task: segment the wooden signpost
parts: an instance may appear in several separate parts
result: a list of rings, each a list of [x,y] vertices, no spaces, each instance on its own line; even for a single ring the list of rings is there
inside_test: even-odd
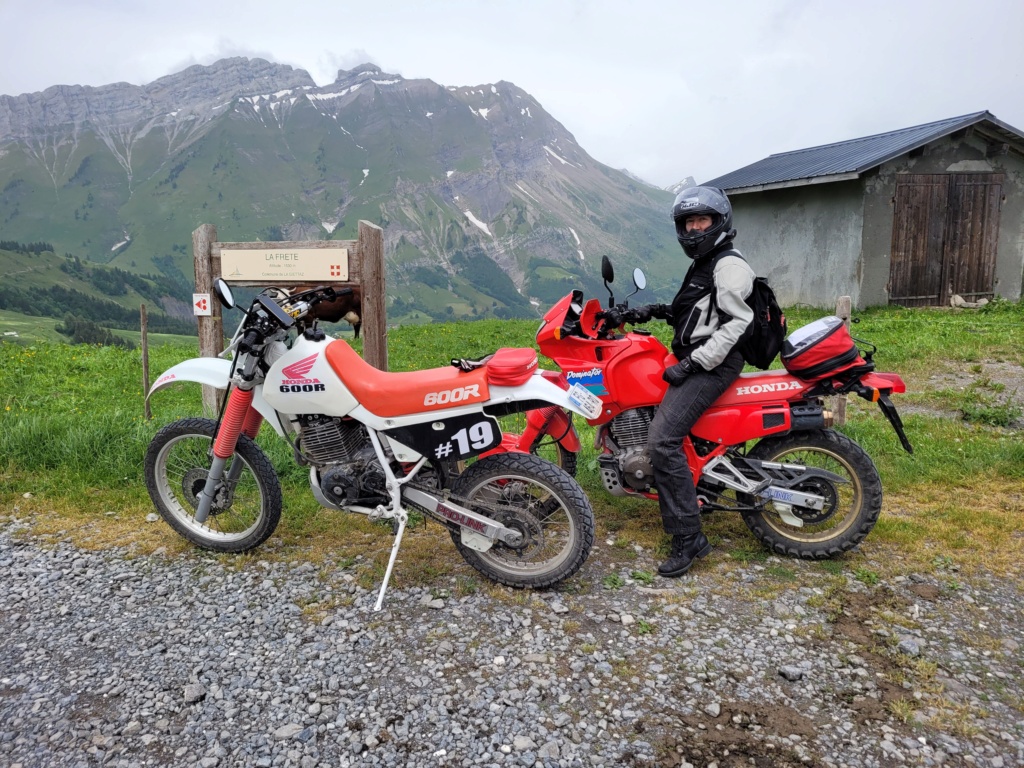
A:
[[[847,395],[842,395],[837,395],[832,398],[833,422],[836,426],[843,426],[846,422]],[[852,310],[852,302],[850,296],[842,296],[837,300],[836,311],[836,316],[843,320],[845,326],[848,332],[850,330]]]
[[[358,240],[337,241],[220,243],[215,225],[203,224],[193,232],[196,291],[194,310],[198,319],[200,355],[215,356],[224,350],[224,334],[221,309],[213,291],[214,281],[220,276],[231,285],[287,288],[317,284],[360,287],[364,359],[379,370],[387,370],[387,335],[385,304],[385,275],[382,228],[362,219],[358,225]],[[212,414],[218,411],[216,390],[203,386],[204,405]]]

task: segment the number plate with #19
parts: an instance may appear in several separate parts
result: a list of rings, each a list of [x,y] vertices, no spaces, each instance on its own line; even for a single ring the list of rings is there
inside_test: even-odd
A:
[[[602,408],[602,400],[580,384],[577,383],[572,385],[568,391],[568,397],[570,402],[581,409],[589,419],[597,418],[601,414]]]

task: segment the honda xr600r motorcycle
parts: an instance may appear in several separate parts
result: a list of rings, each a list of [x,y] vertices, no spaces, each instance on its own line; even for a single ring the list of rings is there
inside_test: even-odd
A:
[[[328,338],[315,322],[315,306],[348,291],[319,287],[290,296],[273,288],[256,296],[222,357],[190,359],[171,368],[156,380],[149,394],[176,382],[191,381],[229,390],[219,419],[185,418],[161,429],[148,447],[144,468],[148,490],[160,514],[179,534],[206,549],[235,552],[250,550],[269,538],[281,517],[281,489],[272,464],[254,441],[263,420],[291,444],[296,462],[309,466],[311,491],[322,506],[391,521],[396,535],[374,610],[380,610],[411,508],[437,520],[449,530],[455,546],[468,563],[491,579],[513,587],[547,587],[566,579],[579,569],[589,554],[594,534],[593,510],[571,476],[533,455],[508,453],[480,459],[456,477],[448,468],[500,445],[502,437],[496,417],[530,408],[555,406],[593,418],[601,405],[583,387],[567,390],[537,372],[535,351],[504,348],[470,371],[449,367],[405,373],[383,373],[365,362],[345,341]],[[227,284],[219,280],[215,290],[225,307],[235,306]]]
[[[874,372],[871,350],[859,349],[838,317],[819,320],[789,335],[781,356],[789,369],[743,374],[700,418],[683,444],[703,511],[737,510],[756,537],[776,553],[811,559],[825,558],[853,548],[867,535],[877,520],[882,504],[881,482],[871,457],[853,440],[831,429],[832,416],[823,403],[824,396],[851,393],[879,404],[908,453],[912,450],[889,394],[905,392],[905,384],[897,374]],[[556,361],[568,383],[581,384],[602,400],[602,414],[587,421],[595,426],[601,478],[608,493],[657,499],[652,465],[647,446],[649,426],[668,386],[661,378],[665,368],[677,362],[660,341],[643,328],[621,333],[622,322],[633,322],[627,303],[616,305],[610,291],[607,311],[594,298],[584,303],[582,291],[574,290],[548,311],[536,336],[541,352]],[[579,440],[565,414],[553,415],[551,408],[529,412],[520,447],[551,439],[579,446]],[[602,270],[606,286],[613,280],[613,270],[606,257]],[[633,271],[637,291],[646,286],[642,270]]]

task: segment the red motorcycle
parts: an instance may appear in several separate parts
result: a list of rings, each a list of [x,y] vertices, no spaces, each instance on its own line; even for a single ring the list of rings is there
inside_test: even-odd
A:
[[[828,316],[789,334],[781,354],[786,369],[743,374],[702,416],[683,444],[703,511],[738,511],[756,537],[775,552],[807,559],[822,559],[854,548],[876,524],[882,505],[882,486],[873,460],[855,441],[832,429],[832,415],[822,399],[827,396],[853,394],[878,404],[908,452],[913,451],[890,395],[907,391],[898,374],[875,372],[872,358],[877,348],[851,337],[841,319]],[[616,305],[610,287],[608,309],[603,312],[599,301],[574,290],[548,311],[536,336],[541,352],[556,362],[562,371],[546,374],[565,385],[579,384],[602,401],[602,414],[587,421],[597,428],[595,437],[601,480],[612,495],[658,498],[647,443],[649,426],[668,386],[662,379],[663,370],[678,361],[654,335],[639,327],[623,334],[621,316],[629,317],[628,302]],[[564,467],[581,446],[569,416],[560,408],[546,408],[530,411],[523,435],[507,435],[499,451],[531,451],[544,442],[555,441]],[[612,266],[606,256],[601,267],[606,288],[614,280]],[[634,270],[635,293],[647,285],[642,269]]]

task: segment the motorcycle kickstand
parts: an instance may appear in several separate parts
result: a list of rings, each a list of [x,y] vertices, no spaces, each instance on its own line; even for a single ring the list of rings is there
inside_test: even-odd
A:
[[[378,612],[381,610],[384,597],[397,557],[408,519],[408,513],[400,507],[396,517],[398,522],[397,531],[395,535],[388,563],[373,611]]]

